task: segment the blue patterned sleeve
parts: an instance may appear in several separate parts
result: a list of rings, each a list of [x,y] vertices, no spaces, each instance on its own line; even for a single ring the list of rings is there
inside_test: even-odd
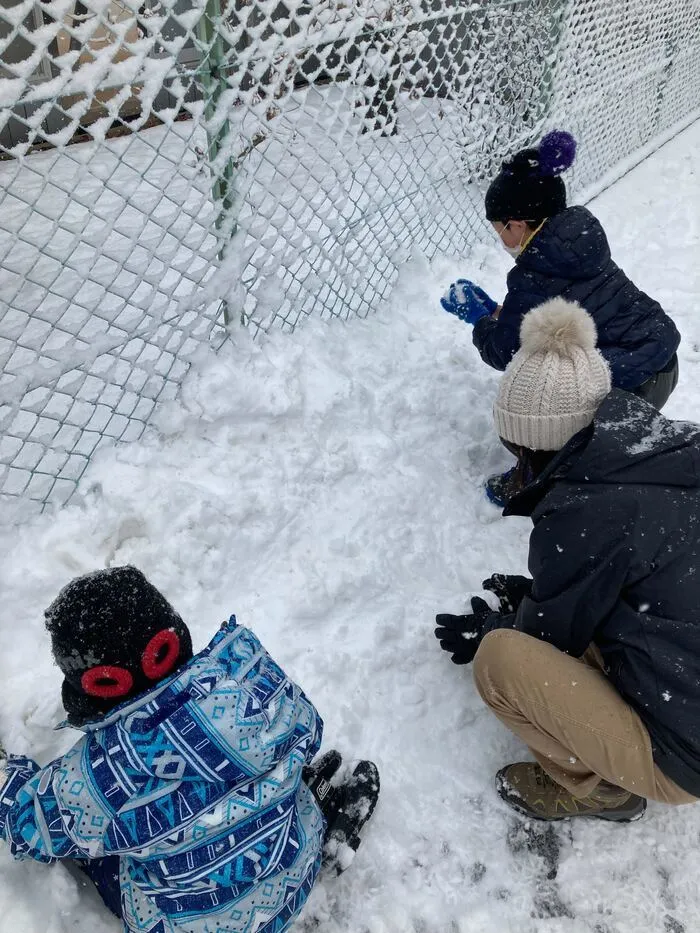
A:
[[[30,758],[15,756],[10,756],[3,769],[2,782],[0,789],[0,835],[4,835],[8,814],[13,805],[18,794],[35,773],[39,771],[39,765]]]
[[[57,761],[42,769],[32,759],[18,756],[11,756],[6,767],[6,780],[0,792],[0,834],[5,838],[13,855],[17,858],[33,858],[40,861],[50,863],[60,855],[47,845],[41,829],[46,826],[44,812],[41,806],[37,806],[36,791],[38,787],[50,784],[54,769],[61,763]]]
[[[85,736],[62,757],[41,768],[29,758],[11,758],[8,764],[7,780],[3,788],[0,806],[0,829],[14,857],[19,859],[28,858],[49,863],[57,859],[81,857],[99,858],[111,851],[107,838],[115,813],[111,800],[105,795],[110,789],[98,787],[94,767],[100,761],[89,738]]]

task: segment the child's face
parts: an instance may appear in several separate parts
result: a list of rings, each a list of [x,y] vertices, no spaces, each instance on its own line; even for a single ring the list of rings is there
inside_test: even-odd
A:
[[[492,222],[492,226],[506,248],[514,249],[520,246],[528,234],[529,230],[527,223],[521,220],[512,220],[505,223],[499,222]]]

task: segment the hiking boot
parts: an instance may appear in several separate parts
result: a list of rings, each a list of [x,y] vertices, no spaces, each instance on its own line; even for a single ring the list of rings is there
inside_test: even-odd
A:
[[[511,468],[502,474],[495,474],[488,478],[485,483],[485,490],[487,498],[495,505],[501,508],[505,508],[510,498],[518,492],[522,488],[519,480],[517,466]]]
[[[616,822],[630,822],[641,818],[646,810],[646,799],[603,781],[588,797],[577,798],[553,780],[538,763],[522,762],[503,767],[496,775],[496,789],[500,797],[517,812],[529,818],[554,821],[580,816],[593,817]]]

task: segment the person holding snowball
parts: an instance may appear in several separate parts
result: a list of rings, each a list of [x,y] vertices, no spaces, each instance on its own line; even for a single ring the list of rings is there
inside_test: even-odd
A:
[[[594,319],[601,353],[609,365],[613,386],[638,394],[660,410],[677,384],[679,332],[660,304],[638,289],[613,261],[606,235],[599,221],[584,206],[567,207],[565,186],[561,176],[574,162],[576,150],[575,139],[566,132],[552,131],[534,148],[523,149],[507,160],[489,187],[485,199],[486,216],[503,245],[516,261],[508,275],[506,296],[501,306],[470,280],[459,279],[441,300],[443,308],[474,327],[473,341],[485,363],[503,372],[520,347],[520,329],[524,316],[535,307],[556,296],[579,303]],[[489,498],[501,507],[527,481],[515,467],[502,476],[490,477],[486,487]]]

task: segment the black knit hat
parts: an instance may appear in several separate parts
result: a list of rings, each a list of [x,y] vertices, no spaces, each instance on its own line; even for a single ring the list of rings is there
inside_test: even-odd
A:
[[[576,151],[576,142],[570,134],[562,131],[552,131],[543,138],[538,147],[522,150],[503,164],[500,172],[490,185],[485,198],[486,217],[490,221],[506,222],[510,220],[538,220],[555,215],[566,208],[566,189],[563,181],[559,176],[573,164]]]
[[[64,675],[62,698],[70,724],[81,725],[103,715],[115,706],[147,690],[192,658],[192,645],[189,630],[181,618],[158,590],[134,566],[124,566],[99,571],[76,578],[67,585],[45,612],[47,628],[51,636],[54,659]]]

